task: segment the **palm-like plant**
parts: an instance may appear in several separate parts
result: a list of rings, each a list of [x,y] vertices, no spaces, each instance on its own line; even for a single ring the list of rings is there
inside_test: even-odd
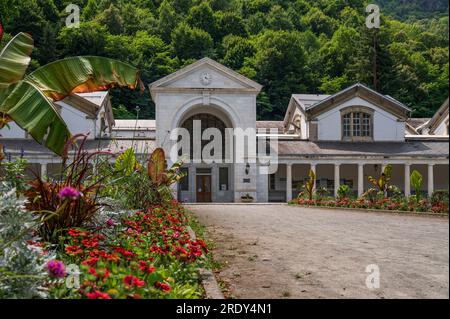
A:
[[[27,33],[18,33],[4,48],[0,53],[0,129],[4,127],[9,121],[13,121],[32,136],[39,143],[44,145],[54,152],[59,155],[63,154],[64,146],[71,136],[70,132],[66,124],[59,114],[53,103],[75,93],[88,92],[103,90],[118,86],[134,89],[139,85],[142,91],[144,87],[139,75],[139,71],[131,65],[113,59],[92,56],[74,57],[56,61],[39,68],[27,75],[25,73],[31,60],[30,56],[33,49],[33,39]],[[0,22],[0,42],[3,32]]]
[[[304,185],[303,186],[303,187],[306,192],[308,196],[308,199],[311,200],[313,199],[315,186],[316,176],[315,172],[311,169],[310,169],[308,173],[308,179]]]
[[[413,170],[413,171],[410,176],[410,182],[413,187],[415,191],[416,198],[420,198],[420,193],[423,181],[423,177],[417,170]]]

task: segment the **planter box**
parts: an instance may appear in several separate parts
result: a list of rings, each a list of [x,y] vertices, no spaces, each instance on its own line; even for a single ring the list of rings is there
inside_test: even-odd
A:
[[[249,199],[251,198],[241,198],[241,202],[244,203],[251,203],[255,200],[253,198]]]

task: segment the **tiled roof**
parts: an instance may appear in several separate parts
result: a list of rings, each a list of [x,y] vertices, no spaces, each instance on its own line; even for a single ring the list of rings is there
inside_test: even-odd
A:
[[[396,142],[369,142],[365,143],[331,142],[316,142],[296,140],[285,141],[281,140],[278,143],[278,154],[282,156],[295,156],[301,158],[316,156],[382,156],[399,157],[403,156],[438,157],[449,157],[449,146],[448,141],[418,141]],[[131,147],[135,148],[139,154],[146,154],[152,152],[156,147],[156,142],[153,140],[136,140],[126,139],[106,140],[88,140],[86,144],[86,149],[90,151],[102,150],[117,153]],[[33,140],[2,139],[0,143],[4,145],[6,155],[11,154],[15,155],[19,154],[23,151],[25,156],[42,155],[53,155],[53,153]]]
[[[75,94],[99,106],[101,106],[104,100],[108,94],[108,91],[94,91],[96,92],[82,93],[77,93]]]
[[[156,147],[156,142],[153,140],[135,139],[137,140],[125,139],[119,139],[115,140],[105,139],[100,140],[86,140],[85,149],[89,151],[110,151],[114,153],[118,153],[133,146],[138,153],[145,154],[152,152]],[[2,139],[1,143],[4,147],[4,151],[6,155],[11,154],[17,155],[23,152],[24,156],[43,155],[55,155],[45,147],[30,139]]]
[[[306,109],[307,108],[329,97],[331,95],[311,94],[292,94],[292,96],[297,103]]]
[[[311,156],[399,156],[448,157],[449,153],[449,145],[447,141],[418,141],[396,142],[369,142],[365,143],[331,142],[292,141],[291,141],[278,141],[278,151],[279,155]]]

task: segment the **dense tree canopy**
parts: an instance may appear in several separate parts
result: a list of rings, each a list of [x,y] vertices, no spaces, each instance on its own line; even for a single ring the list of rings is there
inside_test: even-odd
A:
[[[448,2],[439,0],[431,1],[417,0],[413,1],[381,0],[382,10],[381,28],[369,30],[365,25],[366,0],[111,0],[0,0],[0,14],[7,37],[22,31],[31,33],[36,41],[32,69],[62,57],[91,54],[115,58],[132,63],[141,69],[143,81],[149,83],[203,57],[208,56],[249,77],[265,86],[258,99],[258,115],[260,119],[282,119],[291,94],[296,93],[333,93],[357,82],[362,82],[405,103],[414,110],[413,116],[430,117],[448,95],[449,40],[448,35]],[[141,107],[140,117],[154,117],[154,106],[148,93],[142,94],[117,89],[113,93],[116,117],[132,118],[136,105]],[[79,4],[81,11],[81,23],[78,29],[65,27],[64,22],[67,15],[65,8],[68,3]]]

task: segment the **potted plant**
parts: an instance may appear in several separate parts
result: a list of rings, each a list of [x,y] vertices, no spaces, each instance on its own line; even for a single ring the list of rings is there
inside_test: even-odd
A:
[[[249,203],[253,202],[254,198],[249,194],[248,193],[246,194],[241,196],[241,201],[244,203]]]

